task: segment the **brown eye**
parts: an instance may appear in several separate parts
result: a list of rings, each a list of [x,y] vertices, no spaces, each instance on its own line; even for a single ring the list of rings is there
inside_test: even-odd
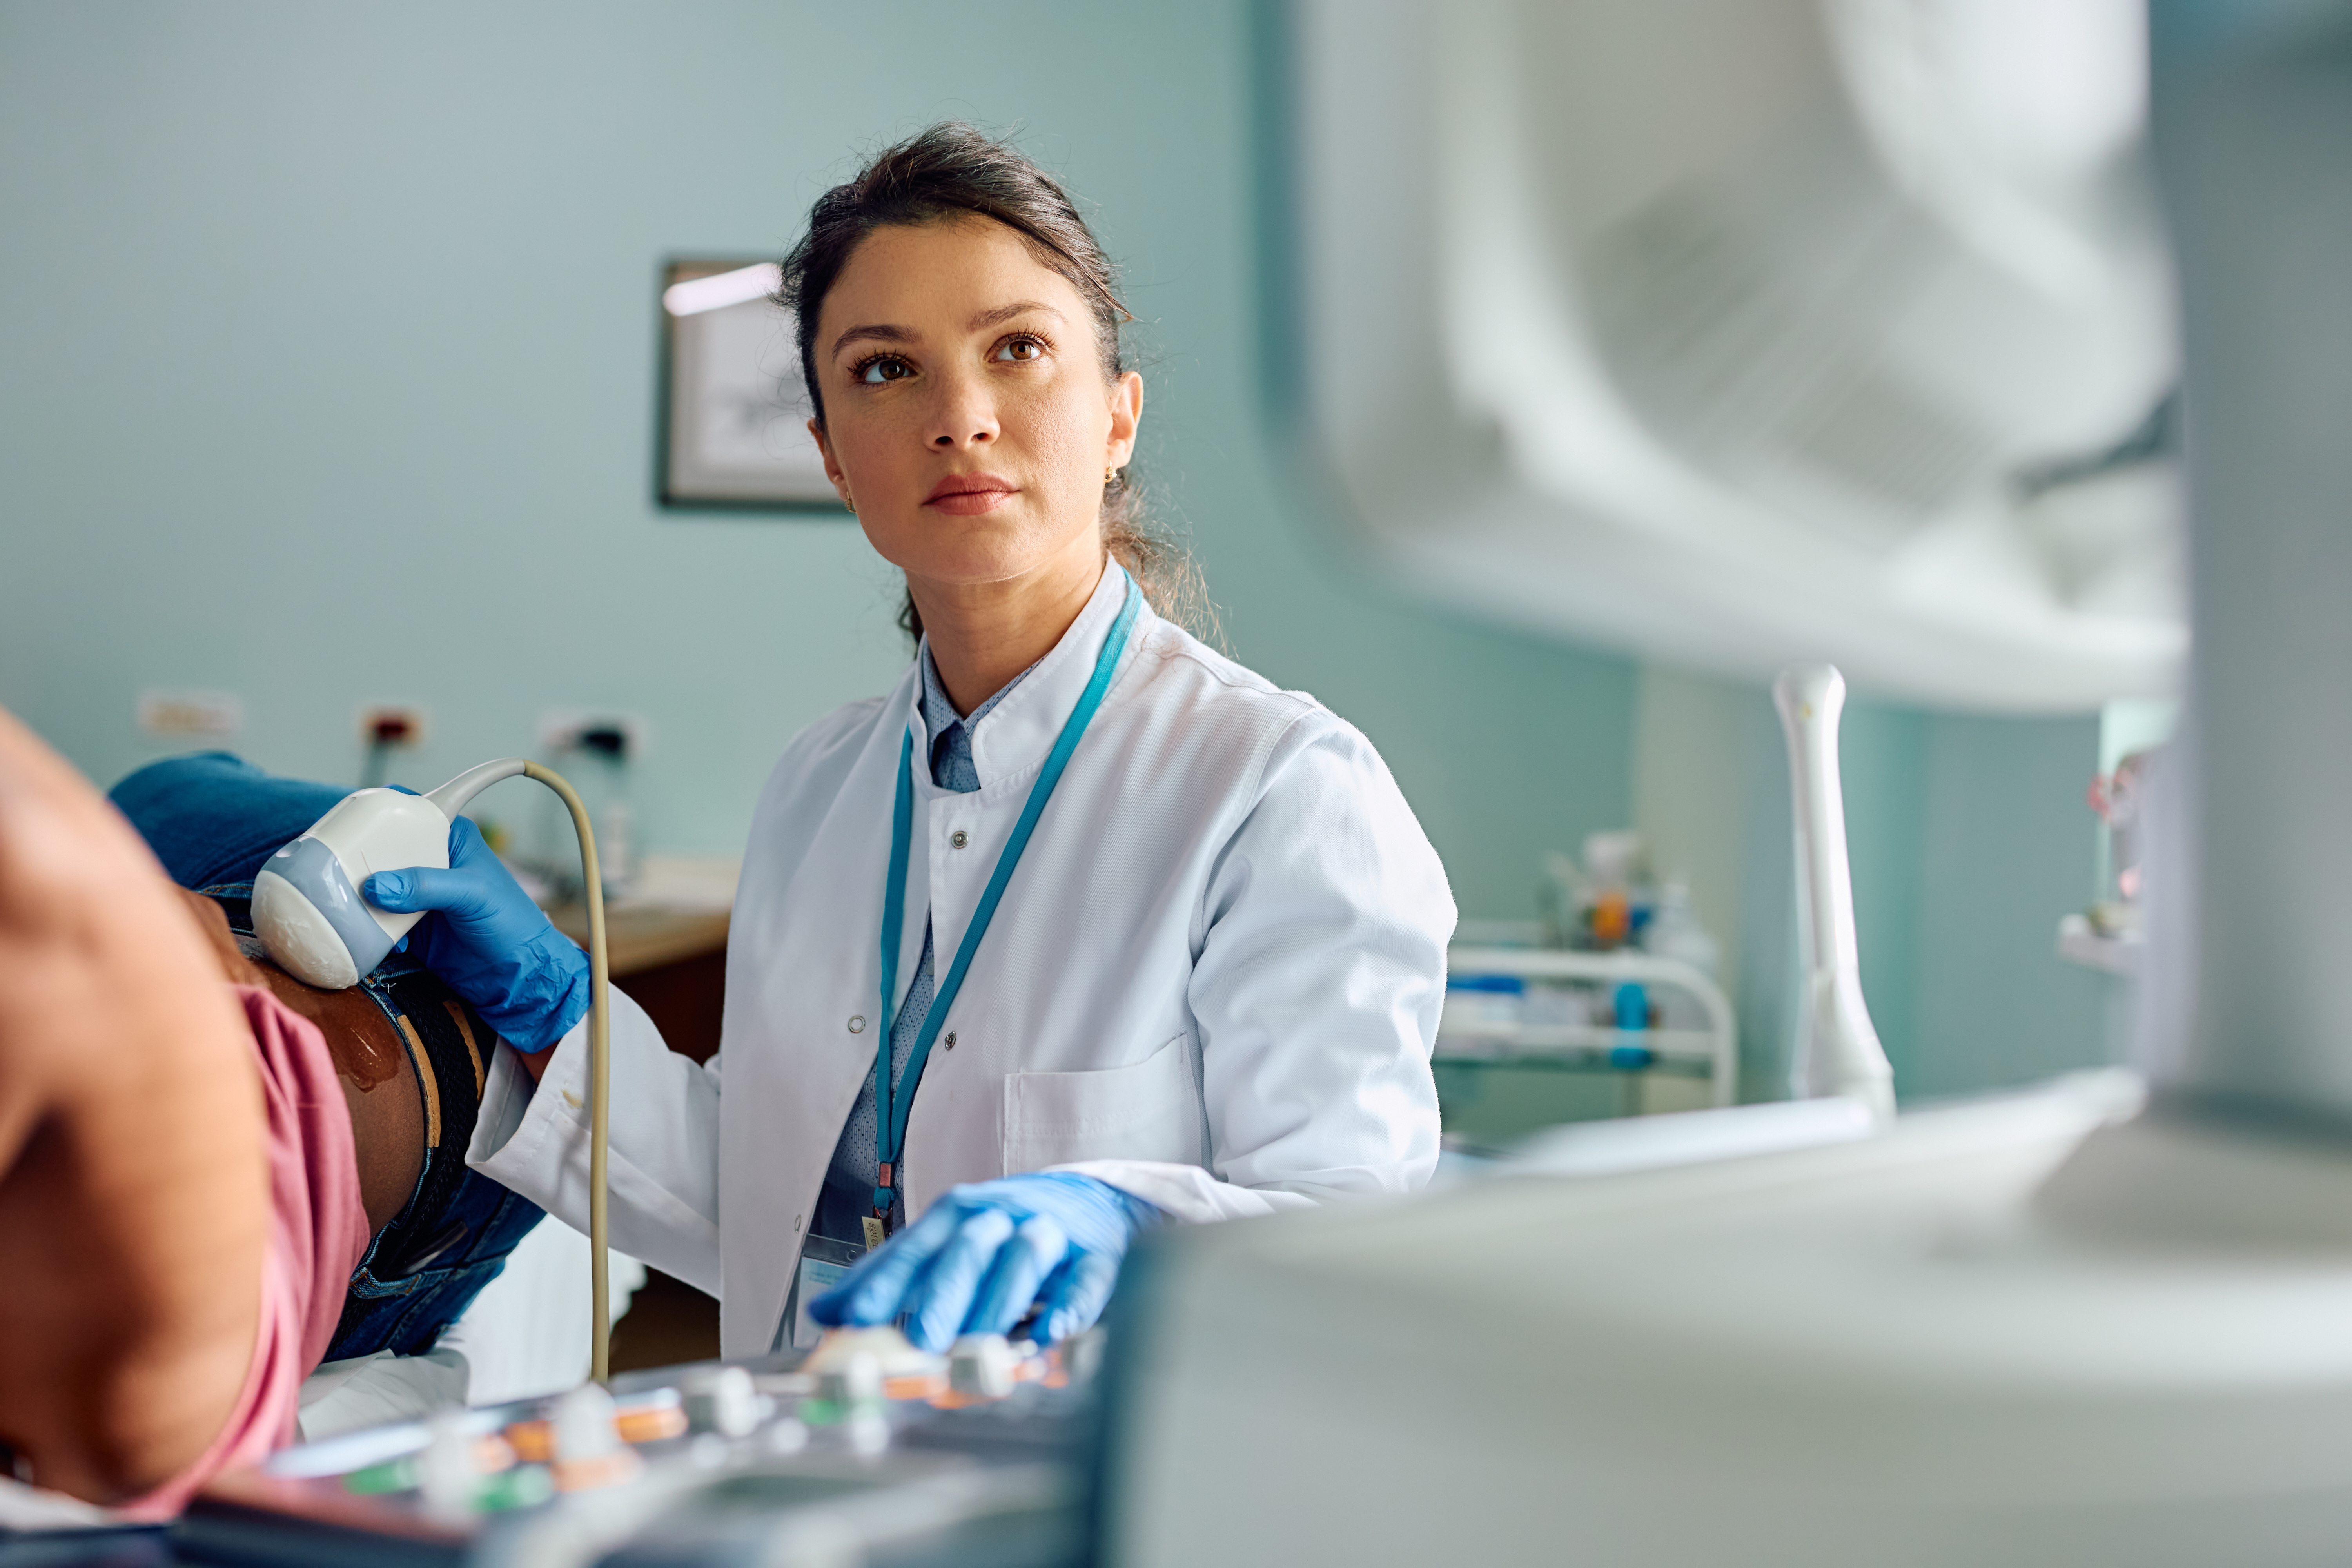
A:
[[[995,357],[1000,362],[1024,363],[1041,359],[1045,351],[1043,343],[1034,338],[1013,338],[999,345]]]
[[[865,384],[881,384],[908,377],[913,374],[912,367],[904,360],[893,355],[881,355],[866,362],[856,369],[856,378]]]

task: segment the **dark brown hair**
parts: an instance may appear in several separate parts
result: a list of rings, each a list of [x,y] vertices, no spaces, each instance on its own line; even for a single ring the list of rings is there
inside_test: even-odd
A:
[[[1000,222],[1021,236],[1038,262],[1063,276],[1089,304],[1103,373],[1112,382],[1131,368],[1121,340],[1122,323],[1134,320],[1118,298],[1118,270],[1061,186],[1015,149],[963,123],[938,123],[870,158],[852,180],[827,190],[811,208],[808,232],[783,259],[779,302],[795,313],[801,364],[817,424],[824,424],[824,398],[816,363],[815,327],[823,301],[862,242],[879,227],[922,226],[976,215]],[[1181,542],[1147,519],[1140,485],[1123,468],[1105,484],[1100,518],[1105,547],[1131,574],[1159,613],[1213,642],[1222,641],[1201,573]],[[921,636],[920,616],[908,594],[898,620],[912,638]]]

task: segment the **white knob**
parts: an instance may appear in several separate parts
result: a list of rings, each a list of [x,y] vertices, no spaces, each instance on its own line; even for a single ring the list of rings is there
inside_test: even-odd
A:
[[[601,1385],[590,1383],[570,1391],[558,1401],[551,1419],[553,1458],[562,1462],[573,1463],[601,1459],[622,1447],[615,1426],[616,1406],[610,1394]]]
[[[992,1334],[971,1334],[959,1337],[950,1349],[950,1384],[956,1393],[978,1397],[999,1398],[1010,1394],[1014,1385],[1014,1373],[1019,1359],[1004,1336]]]

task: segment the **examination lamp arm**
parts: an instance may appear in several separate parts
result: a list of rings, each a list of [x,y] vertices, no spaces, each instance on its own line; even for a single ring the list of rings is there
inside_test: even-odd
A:
[[[1891,1068],[1862,994],[1838,752],[1839,724],[1845,696],[1845,680],[1833,666],[1822,665],[1785,668],[1775,681],[1772,694],[1785,731],[1791,776],[1801,975],[1801,1023],[1792,1075],[1797,1096],[1843,1095],[1857,1100],[1885,1119],[1895,1112]]]

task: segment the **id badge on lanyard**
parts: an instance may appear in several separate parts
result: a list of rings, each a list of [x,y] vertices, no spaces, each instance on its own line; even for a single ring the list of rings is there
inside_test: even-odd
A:
[[[875,1072],[878,1178],[871,1215],[861,1219],[868,1247],[886,1240],[901,1178],[900,1163],[912,1100],[929,1057],[1025,847],[1074,751],[1102,702],[1136,618],[1141,594],[1129,577],[1123,605],[1103,644],[1092,678],[1049,753],[981,897],[952,962],[921,1024],[900,1081],[892,1085],[893,1012],[913,816],[913,731],[910,723],[902,741],[894,808],[894,838],[879,940],[881,1005]]]
[[[786,1307],[771,1351],[810,1350],[817,1344],[824,1330],[809,1315],[809,1303],[847,1276],[868,1250],[855,1244],[812,1234],[803,1246]]]

